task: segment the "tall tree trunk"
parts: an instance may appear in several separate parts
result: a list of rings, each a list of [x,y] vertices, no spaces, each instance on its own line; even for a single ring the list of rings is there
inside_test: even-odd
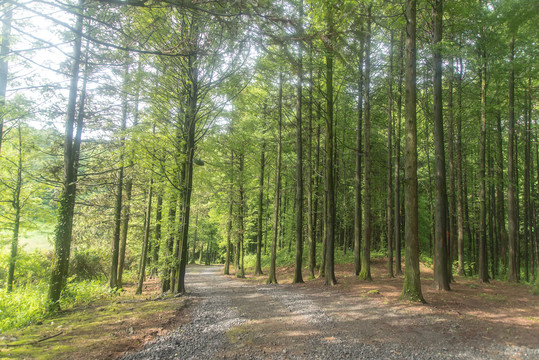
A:
[[[456,148],[457,156],[456,162],[457,162],[456,170],[457,176],[456,182],[457,186],[457,215],[458,249],[458,275],[463,276],[465,275],[464,268],[464,209],[463,182],[462,161],[463,163],[462,154],[462,115],[463,111],[462,106],[462,58],[459,58],[458,90],[458,107],[457,130]]]
[[[258,204],[257,225],[257,247],[256,254],[255,275],[262,275],[261,262],[262,240],[262,225],[263,209],[264,187],[264,180],[265,158],[265,144],[264,140],[261,147],[260,162],[259,190]]]
[[[302,119],[302,111],[303,97],[302,93],[303,83],[303,15],[304,11],[303,0],[299,0],[299,19],[297,27],[297,31],[299,39],[298,44],[298,59],[297,64],[298,76],[298,80],[296,88],[296,174],[296,195],[295,199],[296,207],[296,232],[295,236],[296,240],[295,268],[294,273],[293,283],[303,283],[302,269],[303,249],[303,191],[303,150]]]
[[[3,14],[2,18],[2,30],[0,48],[0,107],[3,113],[6,102],[6,94],[8,78],[8,57],[10,53],[10,36],[11,32],[12,10],[13,5],[9,3],[6,3],[2,5]],[[3,137],[4,114],[0,114],[0,155],[2,147]]]
[[[448,278],[451,283],[453,277],[452,273],[454,260],[456,259],[457,239],[456,209],[455,178],[456,180],[455,171],[454,130],[455,125],[454,114],[454,104],[453,100],[454,84],[454,60],[451,56],[449,68],[450,72],[448,79],[448,138],[448,160],[449,172],[448,176],[449,184],[448,207],[449,227],[448,252],[448,259],[447,263],[448,271]]]
[[[145,278],[145,272],[147,259],[148,247],[150,239],[151,213],[152,204],[153,188],[153,176],[150,177],[145,213],[144,226],[143,241],[140,260],[139,267],[139,275],[137,288],[135,294],[142,294],[143,285]]]
[[[435,163],[436,170],[435,189],[436,200],[435,243],[434,282],[436,290],[450,290],[447,262],[447,203],[446,182],[445,159],[443,126],[442,91],[442,61],[441,50],[439,46],[442,39],[442,17],[443,11],[442,4],[442,0],[435,0],[434,5],[433,64],[433,103],[434,125]]]
[[[157,197],[155,227],[155,234],[153,246],[152,263],[151,277],[156,276],[158,269],[159,256],[161,241],[161,236],[162,232],[161,231],[162,211],[163,197],[160,190]]]
[[[363,91],[364,87],[363,68],[364,41],[365,37],[363,33],[363,25],[361,29],[359,56],[358,63],[358,109],[356,137],[355,171],[355,192],[354,215],[354,265],[355,275],[358,276],[361,270],[361,247],[362,225],[362,181],[363,133]]]
[[[129,71],[129,62],[124,58],[123,83],[121,97],[122,101],[121,110],[120,142],[119,143],[119,165],[117,182],[116,187],[116,196],[114,208],[114,224],[112,244],[112,253],[110,279],[110,288],[113,289],[118,287],[118,267],[120,244],[121,221],[124,180],[124,146],[126,138],[125,130],[126,130],[128,98],[127,97],[127,91]]]
[[[487,247],[486,208],[486,125],[487,118],[486,120],[487,79],[486,68],[487,70],[486,57],[486,49],[481,48],[481,69],[480,73],[481,89],[481,129],[480,152],[480,168],[479,173],[480,179],[480,218],[479,257],[479,278],[480,282],[489,282],[488,269]]]
[[[422,295],[420,278],[419,263],[418,215],[418,191],[417,168],[417,132],[416,109],[416,0],[406,0],[406,48],[405,97],[406,135],[405,168],[405,177],[404,181],[405,189],[404,205],[406,210],[405,215],[405,240],[406,246],[405,269],[405,275],[402,293],[402,298],[414,301],[425,302]]]
[[[133,182],[133,175],[127,176],[125,186],[125,200],[123,203],[123,213],[121,227],[119,251],[119,255],[117,277],[117,287],[122,288],[122,281],[125,258],[127,239],[130,217],[130,211]],[[140,83],[137,82],[135,93],[133,129],[136,129],[138,125],[139,115],[140,91]],[[132,150],[130,155],[128,168],[132,169],[134,164],[134,151]],[[138,63],[137,74],[139,77],[142,73],[142,63],[139,59]],[[169,276],[164,276],[163,279],[165,279]],[[169,289],[162,291],[164,292]]]
[[[365,90],[364,94],[365,100],[364,138],[364,162],[363,183],[364,189],[362,219],[362,232],[363,246],[361,256],[361,270],[359,275],[359,279],[372,281],[370,269],[370,250],[372,238],[371,191],[371,141],[370,94],[370,79],[371,29],[371,13],[372,5],[369,5],[367,12],[367,23],[365,47],[365,77],[364,86]]]
[[[309,278],[313,280],[315,276],[316,256],[316,239],[315,234],[316,212],[313,206],[313,165],[312,152],[313,142],[312,135],[313,130],[312,126],[313,118],[313,104],[314,100],[313,89],[313,80],[312,45],[312,41],[309,44],[309,91],[308,114],[308,131],[307,166],[307,211],[308,215],[307,220],[307,233],[309,245]]]
[[[394,212],[394,224],[395,252],[395,275],[402,275],[401,256],[401,203],[400,180],[400,170],[401,136],[402,102],[402,88],[404,69],[403,59],[404,57],[404,35],[401,31],[399,50],[400,67],[399,65],[399,76],[397,104],[397,118],[394,120],[397,122],[397,126],[395,150],[394,180],[395,184],[394,186],[395,192],[394,199],[395,203]]]
[[[8,272],[7,287],[7,293],[12,293],[14,277],[18,249],[19,235],[21,212],[21,204],[22,174],[23,159],[22,158],[22,138],[21,125],[19,121],[18,128],[19,151],[17,171],[17,179],[14,190],[12,204],[11,204],[14,211],[14,217],[12,238]]]
[[[529,282],[529,270],[530,256],[529,251],[534,249],[530,247],[531,239],[531,230],[532,218],[530,190],[531,184],[531,172],[530,167],[532,166],[531,151],[531,119],[528,115],[528,97],[526,93],[525,99],[524,120],[525,135],[524,138],[525,143],[524,146],[524,192],[524,237],[523,241],[524,247],[523,251],[524,257],[524,273],[526,282]]]
[[[509,108],[508,121],[508,154],[507,156],[508,162],[508,225],[509,259],[508,282],[519,282],[519,270],[517,262],[517,212],[515,194],[515,170],[516,160],[514,156],[515,152],[514,146],[515,138],[514,93],[515,83],[514,66],[514,57],[515,51],[514,49],[515,37],[513,33],[510,42],[510,63],[508,101]]]
[[[227,236],[227,241],[226,256],[224,270],[224,275],[230,275],[230,268],[232,244],[231,245],[232,227],[233,203],[232,186],[232,180],[229,191],[229,209],[228,213]],[[234,154],[231,150],[230,167],[231,170],[233,168]],[[203,249],[201,247],[201,254]]]
[[[390,38],[389,68],[388,83],[388,147],[387,170],[387,229],[387,271],[389,277],[394,277],[393,266],[393,197],[392,174],[393,176],[392,137],[393,130],[392,126],[393,122],[392,116],[393,98],[393,31],[391,31]]]
[[[281,192],[281,167],[282,145],[281,141],[282,127],[282,104],[283,92],[282,94],[283,86],[283,76],[282,72],[279,76],[278,106],[278,136],[276,168],[274,205],[273,224],[273,233],[269,276],[267,282],[269,284],[277,284],[276,271],[276,261],[279,221],[279,211]]]
[[[239,225],[238,239],[239,257],[239,272],[237,273],[237,277],[243,278],[245,277],[244,262],[244,210],[245,206],[244,195],[244,154],[243,152],[239,154],[239,207],[238,221]]]
[[[198,229],[198,224],[199,212],[197,211],[195,219],[195,223],[193,239],[193,247],[191,256],[190,260],[190,264],[194,264],[195,262],[196,247],[197,243]]]
[[[333,50],[328,48],[326,51],[326,74],[327,92],[326,96],[327,100],[326,133],[326,169],[325,173],[327,188],[327,208],[326,235],[327,237],[325,265],[325,285],[336,285],[336,281],[334,271],[335,223],[336,211],[334,177],[333,171],[334,155],[333,131],[334,121],[333,117],[334,113],[333,76],[333,66],[334,54]],[[333,10],[331,6],[327,5],[328,42],[332,45],[334,32],[333,15]]]
[[[507,233],[505,225],[504,196],[503,187],[504,187],[503,172],[503,156],[501,115],[499,112],[497,115],[497,154],[496,173],[497,177],[496,186],[496,200],[498,232],[499,244],[500,248],[499,255],[502,261],[502,273],[505,274],[507,266]]]
[[[76,20],[75,29],[75,39],[73,47],[73,61],[71,69],[71,77],[70,88],[67,107],[67,113],[64,140],[64,171],[62,185],[62,191],[58,200],[58,217],[55,232],[55,248],[52,265],[52,270],[48,295],[49,309],[53,311],[59,310],[59,300],[68,274],[68,270],[72,235],[74,210],[76,191],[76,182],[75,155],[74,148],[80,140],[75,137],[75,145],[73,141],[73,135],[76,112],[76,105],[79,71],[81,60],[81,41],[83,25],[83,8],[84,0],[79,0],[79,13]]]
[[[171,278],[172,271],[173,265],[173,254],[176,230],[177,230],[176,221],[177,199],[177,190],[173,188],[172,193],[169,197],[169,208],[167,220],[167,236],[165,252],[165,259],[163,271],[163,276],[161,284],[161,289],[162,293],[169,291],[173,288]],[[126,185],[126,193],[128,189]]]

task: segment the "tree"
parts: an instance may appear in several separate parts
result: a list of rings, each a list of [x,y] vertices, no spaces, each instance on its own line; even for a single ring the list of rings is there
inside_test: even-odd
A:
[[[296,211],[296,250],[295,267],[293,283],[303,283],[302,270],[303,246],[303,157],[302,113],[303,99],[302,89],[303,85],[303,1],[300,0],[298,5],[299,9],[299,19],[297,29],[298,36],[300,40],[298,43],[298,56],[297,67],[298,74],[296,108],[296,197],[295,199],[297,208]]]
[[[442,4],[442,0],[436,0],[433,7],[434,17],[433,54],[433,68],[434,98],[433,102],[434,126],[434,140],[436,163],[436,216],[434,278],[435,288],[439,290],[450,290],[449,285],[449,279],[447,261],[447,254],[448,250],[447,245],[447,204],[446,181],[445,163],[442,102],[442,59],[440,46],[442,39],[442,19],[443,13]]]
[[[273,232],[271,254],[269,273],[267,283],[272,284],[277,283],[276,272],[276,264],[277,248],[278,232],[279,212],[281,192],[281,173],[282,141],[281,143],[282,135],[282,120],[283,82],[283,74],[280,72],[279,79],[278,102],[278,126],[277,149],[276,167],[274,207],[273,220]]]
[[[325,271],[325,285],[334,285],[337,283],[334,272],[334,256],[336,203],[335,198],[334,173],[333,159],[334,153],[334,136],[333,131],[334,121],[333,117],[334,105],[333,78],[333,64],[335,55],[333,49],[328,47],[326,50],[326,113],[326,162],[325,177],[327,200],[325,234],[326,238]],[[326,3],[327,34],[327,39],[329,44],[333,44],[334,30],[333,8],[330,3]]]
[[[367,23],[365,47],[365,74],[364,85],[365,89],[364,94],[365,99],[364,128],[364,149],[363,153],[364,159],[363,184],[364,188],[363,205],[363,209],[362,213],[363,217],[362,224],[363,235],[362,236],[363,242],[361,269],[359,279],[372,281],[370,269],[370,250],[372,238],[371,194],[371,165],[372,161],[371,156],[371,139],[370,90],[371,34],[371,15],[372,3],[367,10]]]
[[[64,140],[64,172],[62,186],[62,191],[58,200],[58,218],[55,230],[55,249],[53,258],[52,273],[50,281],[48,298],[49,302],[49,308],[54,311],[59,309],[59,300],[67,278],[73,226],[73,219],[76,191],[76,185],[77,169],[75,165],[77,149],[80,149],[81,124],[77,124],[77,136],[73,137],[74,128],[76,117],[76,105],[79,71],[81,60],[81,42],[83,26],[83,8],[84,0],[79,0],[78,9],[79,12],[76,19],[71,72],[71,78],[67,110]],[[82,112],[80,112],[78,117],[82,117]]]
[[[405,81],[405,109],[406,123],[405,127],[406,135],[405,154],[404,205],[406,209],[405,216],[405,240],[406,244],[405,275],[402,293],[402,298],[412,301],[425,302],[421,290],[419,266],[418,214],[417,167],[417,136],[416,113],[416,0],[406,0],[406,37],[405,58],[406,62]]]

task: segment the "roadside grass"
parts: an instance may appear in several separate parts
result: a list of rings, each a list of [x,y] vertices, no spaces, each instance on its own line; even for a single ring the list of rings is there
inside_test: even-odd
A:
[[[133,295],[134,288],[132,284],[121,296],[115,295],[110,292],[92,300],[75,302],[79,306],[66,307],[59,314],[45,316],[24,327],[3,331],[0,336],[0,359],[107,359],[119,357],[127,350],[137,349],[144,343],[154,337],[165,333],[167,329],[177,325],[173,319],[188,302],[187,298],[157,298],[158,291],[148,290],[141,295]]]

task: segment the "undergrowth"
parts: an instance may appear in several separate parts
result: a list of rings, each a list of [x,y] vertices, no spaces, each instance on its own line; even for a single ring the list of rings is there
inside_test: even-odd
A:
[[[0,332],[25,326],[31,323],[36,323],[45,319],[50,315],[47,311],[47,307],[48,283],[44,281],[39,283],[21,287],[14,288],[13,293],[8,293],[4,288],[0,292]],[[94,280],[74,281],[77,279],[71,278],[67,284],[60,302],[60,306],[62,310],[67,310],[75,308],[104,297],[111,296],[106,281]]]

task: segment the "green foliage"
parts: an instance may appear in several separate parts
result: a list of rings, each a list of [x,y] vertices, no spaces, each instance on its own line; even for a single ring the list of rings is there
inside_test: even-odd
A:
[[[107,275],[108,265],[104,260],[108,258],[105,250],[92,249],[76,250],[72,256],[70,266],[70,275],[81,280],[94,280]]]
[[[20,287],[31,286],[44,280],[49,278],[51,263],[50,258],[47,254],[40,251],[28,252],[21,249],[17,256],[15,275],[15,287]],[[6,248],[0,252],[0,277],[2,281],[3,288],[7,279],[7,275],[10,255],[9,250]]]
[[[0,331],[4,331],[41,321],[48,316],[46,309],[48,289],[48,279],[25,287],[16,287],[12,293],[8,293],[4,290],[0,291]],[[106,282],[96,280],[86,281],[74,281],[75,279],[71,278],[66,286],[61,300],[60,305],[63,310],[68,310],[95,300],[109,296],[109,290]]]

